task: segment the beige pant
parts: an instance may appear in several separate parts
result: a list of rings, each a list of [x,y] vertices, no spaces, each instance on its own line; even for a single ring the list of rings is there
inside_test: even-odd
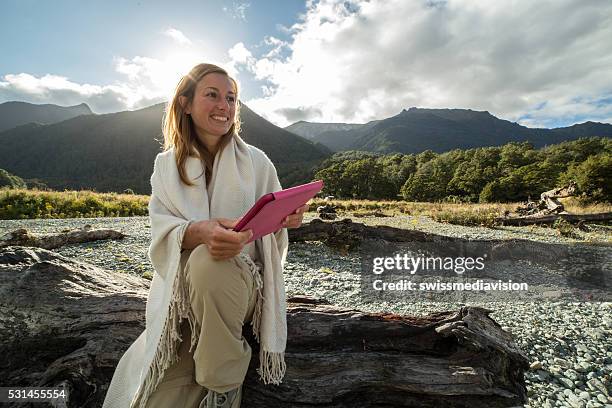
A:
[[[198,343],[193,351],[189,352],[191,332],[187,321],[182,321],[182,341],[179,351],[179,361],[165,371],[162,381],[150,397],[147,404],[147,408],[177,407],[196,408],[209,389],[219,392],[225,392],[240,386],[245,378],[251,356],[251,348],[242,335],[243,323],[251,321],[256,299],[256,290],[252,275],[244,261],[237,257],[222,261],[213,260],[206,246],[201,244],[192,250],[182,251],[181,264],[185,269],[185,275],[190,287],[190,299],[192,308],[201,329]]]

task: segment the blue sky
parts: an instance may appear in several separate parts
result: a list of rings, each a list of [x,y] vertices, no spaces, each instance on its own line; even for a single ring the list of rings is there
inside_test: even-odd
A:
[[[206,61],[221,64],[237,77],[242,86],[241,99],[254,110],[281,127],[299,120],[362,123],[391,116],[410,106],[486,110],[499,117],[529,126],[558,127],[588,120],[612,123],[612,10],[612,2],[605,0],[495,1],[430,0],[210,1],[59,1],[3,0],[0,22],[0,102],[11,100],[69,105],[85,102],[97,113],[136,109],[166,100],[177,80],[195,63]]]
[[[112,82],[118,78],[113,62],[115,56],[131,56],[144,55],[156,58],[162,58],[176,48],[177,43],[162,33],[169,28],[178,27],[188,37],[197,39],[197,48],[203,60],[210,59],[222,60],[228,49],[240,41],[254,47],[268,35],[285,36],[281,27],[292,25],[305,10],[305,2],[297,0],[247,2],[188,0],[178,2],[138,0],[82,1],[3,0],[0,21],[0,37],[6,40],[0,43],[0,55],[7,56],[0,61],[0,74],[25,72],[38,76],[52,73],[64,76],[75,82],[102,85]],[[259,93],[258,89],[245,89],[245,95]]]

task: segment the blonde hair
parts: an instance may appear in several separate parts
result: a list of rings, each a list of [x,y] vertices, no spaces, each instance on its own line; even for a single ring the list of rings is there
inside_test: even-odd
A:
[[[208,184],[212,175],[214,157],[199,139],[194,128],[191,116],[186,113],[184,108],[180,101],[181,96],[187,97],[188,103],[192,102],[197,84],[206,74],[219,73],[227,76],[234,84],[236,96],[236,108],[234,121],[228,132],[221,138],[218,149],[221,150],[231,139],[234,135],[238,135],[240,131],[240,112],[238,98],[238,83],[222,68],[216,65],[203,63],[193,67],[188,74],[182,77],[177,86],[174,95],[168,104],[165,114],[162,127],[164,139],[164,152],[174,147],[175,153],[175,158],[181,181],[189,186],[195,185],[186,177],[185,162],[189,156],[194,156],[196,153],[203,162],[205,170],[206,183]]]

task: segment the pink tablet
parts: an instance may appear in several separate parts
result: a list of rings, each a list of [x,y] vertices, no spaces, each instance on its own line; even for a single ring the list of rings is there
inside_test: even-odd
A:
[[[238,232],[251,229],[253,233],[253,237],[247,242],[251,242],[267,234],[278,231],[282,227],[282,223],[285,217],[294,212],[317,194],[323,188],[323,181],[319,180],[313,182],[297,186],[276,192],[266,194],[259,199],[254,205],[240,220],[233,229]]]

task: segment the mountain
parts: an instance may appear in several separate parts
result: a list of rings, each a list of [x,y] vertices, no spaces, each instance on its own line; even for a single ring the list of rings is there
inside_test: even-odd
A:
[[[0,105],[0,132],[12,128],[29,123],[50,124],[59,122],[81,115],[91,115],[93,111],[84,103],[78,105],[65,107],[52,104],[47,104],[39,105],[22,102],[5,102]]]
[[[323,133],[333,131],[341,131],[352,130],[363,126],[359,124],[335,123],[316,123],[303,121],[299,121],[289,126],[285,127],[286,130],[311,140],[315,139],[318,136]]]
[[[384,153],[398,152],[403,153],[418,153],[429,149],[439,153],[457,148],[462,149],[489,146],[497,146],[512,142],[530,141],[535,148],[588,136],[612,137],[612,125],[592,122],[587,122],[563,128],[550,129],[528,128],[519,124],[498,118],[485,111],[475,111],[467,109],[432,109],[410,108],[393,117],[360,125],[346,130],[331,130],[317,133],[318,124],[314,123],[302,122],[298,128],[300,134],[311,134],[311,140],[324,144],[334,151],[360,150]]]
[[[262,148],[275,165],[282,185],[286,187],[310,181],[310,176],[306,176],[305,169],[312,169],[325,159],[334,153],[324,145],[307,139],[276,126],[251,110],[243,103],[240,111],[242,124],[241,137],[250,144]]]
[[[94,189],[98,191],[122,191],[129,188],[140,194],[150,194],[150,178],[155,155],[162,150],[163,139],[161,131],[161,125],[165,104],[159,104],[141,110],[99,115],[94,114],[77,117],[50,125],[28,124],[0,133],[0,167],[25,179],[38,179],[54,189]],[[287,187],[297,182],[310,180],[311,168],[330,155],[329,150],[271,124],[243,105],[243,138],[266,152],[277,168],[282,185]]]
[[[610,136],[610,124],[595,122],[588,121],[580,124],[577,124],[567,127],[552,129],[551,131],[556,134],[567,137],[576,138],[582,137],[584,134],[595,135]]]
[[[352,144],[356,134],[378,123],[376,120],[365,125],[359,124],[333,123],[316,123],[303,121],[299,121],[285,128],[286,130],[313,141],[323,144],[333,151],[345,150],[344,147]]]

